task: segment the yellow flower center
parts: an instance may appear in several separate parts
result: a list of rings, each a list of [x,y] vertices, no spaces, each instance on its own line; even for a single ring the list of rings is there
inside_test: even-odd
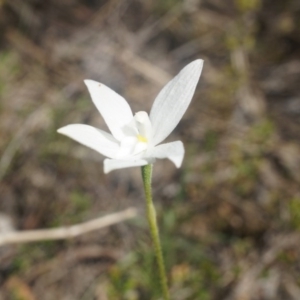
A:
[[[147,138],[141,135],[137,135],[137,138],[139,142],[146,143],[148,142]]]

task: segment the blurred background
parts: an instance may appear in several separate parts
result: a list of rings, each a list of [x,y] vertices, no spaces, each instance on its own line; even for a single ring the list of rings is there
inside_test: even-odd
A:
[[[0,231],[51,228],[79,223],[133,206],[139,209],[139,217],[71,240],[4,246],[0,248],[0,299],[17,300],[87,299],[104,300],[157,300],[160,295],[155,263],[145,217],[145,205],[139,168],[124,169],[104,175],[101,155],[57,133],[57,129],[70,123],[86,123],[107,130],[102,118],[96,110],[83,83],[83,79],[93,79],[104,83],[125,97],[134,111],[149,110],[160,89],[189,62],[200,57],[206,61],[195,96],[183,119],[168,140],[183,140],[186,152],[182,168],[177,169],[167,160],[158,161],[154,167],[153,187],[171,292],[172,300],[279,300],[300,299],[300,79],[300,2],[296,0],[167,0],[163,1],[119,0],[1,0],[0,7]]]

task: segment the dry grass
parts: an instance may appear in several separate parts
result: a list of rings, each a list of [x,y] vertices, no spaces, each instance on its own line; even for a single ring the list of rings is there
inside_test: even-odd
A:
[[[74,224],[132,206],[144,210],[140,170],[130,169],[103,176],[101,156],[57,134],[56,129],[66,124],[82,122],[106,128],[92,104],[82,81],[86,78],[101,81],[126,97],[135,111],[149,109],[160,88],[188,62],[196,58],[205,59],[204,71],[192,104],[171,139],[185,141],[186,155],[183,168],[177,171],[167,160],[156,163],[154,171],[154,191],[159,209],[173,299],[276,300],[300,300],[299,280],[300,176],[300,106],[299,85],[300,73],[299,6],[295,0],[290,2],[227,0],[197,1],[116,1],[112,0],[102,1],[35,1],[8,0],[0,2],[0,23],[3,29],[0,38],[0,208],[0,228],[34,229]],[[155,279],[145,276],[143,266],[151,266],[151,254],[148,249],[149,241],[143,218],[139,218],[136,222],[123,224],[81,237],[71,242],[53,242],[23,246],[0,247],[0,299],[102,299],[158,299],[152,290]]]

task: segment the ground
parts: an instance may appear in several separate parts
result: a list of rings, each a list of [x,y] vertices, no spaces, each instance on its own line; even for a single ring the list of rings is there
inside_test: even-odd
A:
[[[0,299],[15,300],[89,299],[106,300],[161,299],[154,258],[145,215],[145,205],[139,168],[115,171],[107,175],[103,173],[103,157],[55,132],[58,128],[71,123],[87,123],[108,130],[90,99],[82,79],[93,79],[104,83],[125,97],[134,111],[149,110],[160,89],[190,61],[201,57],[205,61],[202,76],[193,100],[183,119],[168,140],[183,140],[186,152],[182,168],[177,169],[167,160],[158,161],[154,166],[153,189],[172,299],[177,300],[300,300],[300,146],[299,142],[300,122],[300,6],[298,1],[244,0],[129,1],[55,0],[43,1],[1,0],[0,5],[0,169],[0,228],[2,232],[13,226],[17,230],[53,228],[85,221],[130,207],[136,207],[140,213],[137,218],[70,240],[41,242],[0,247]]]

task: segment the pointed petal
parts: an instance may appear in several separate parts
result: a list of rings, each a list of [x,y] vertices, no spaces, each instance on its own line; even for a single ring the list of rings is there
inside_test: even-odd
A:
[[[87,86],[91,96],[93,102],[101,114],[110,130],[112,134],[116,139],[120,141],[124,136],[122,131],[122,127],[127,124],[132,120],[133,116],[131,109],[126,100],[121,96],[103,84],[92,80],[86,80],[84,81]]]
[[[130,167],[143,166],[148,164],[148,161],[146,160],[141,159],[133,160],[123,160],[109,159],[105,159],[104,162],[104,173],[106,174],[113,170],[118,169],[126,168]]]
[[[150,117],[152,125],[153,135],[153,144],[156,145],[165,139],[173,130],[177,125],[185,112],[192,98],[201,73],[203,65],[203,60],[196,60],[189,64],[172,80],[163,88],[156,98],[153,105],[150,113]]]
[[[88,125],[80,124],[71,124],[73,125],[68,125],[57,130],[59,134],[60,133],[67,136],[76,141],[100,153],[105,156],[112,158],[115,158],[119,149],[119,145],[115,138],[110,134]]]
[[[165,143],[167,144],[162,144],[157,146],[152,150],[151,155],[156,158],[161,158],[159,159],[167,158],[173,162],[178,169],[181,166],[184,155],[184,147],[182,142],[180,141],[174,141],[176,142]]]

